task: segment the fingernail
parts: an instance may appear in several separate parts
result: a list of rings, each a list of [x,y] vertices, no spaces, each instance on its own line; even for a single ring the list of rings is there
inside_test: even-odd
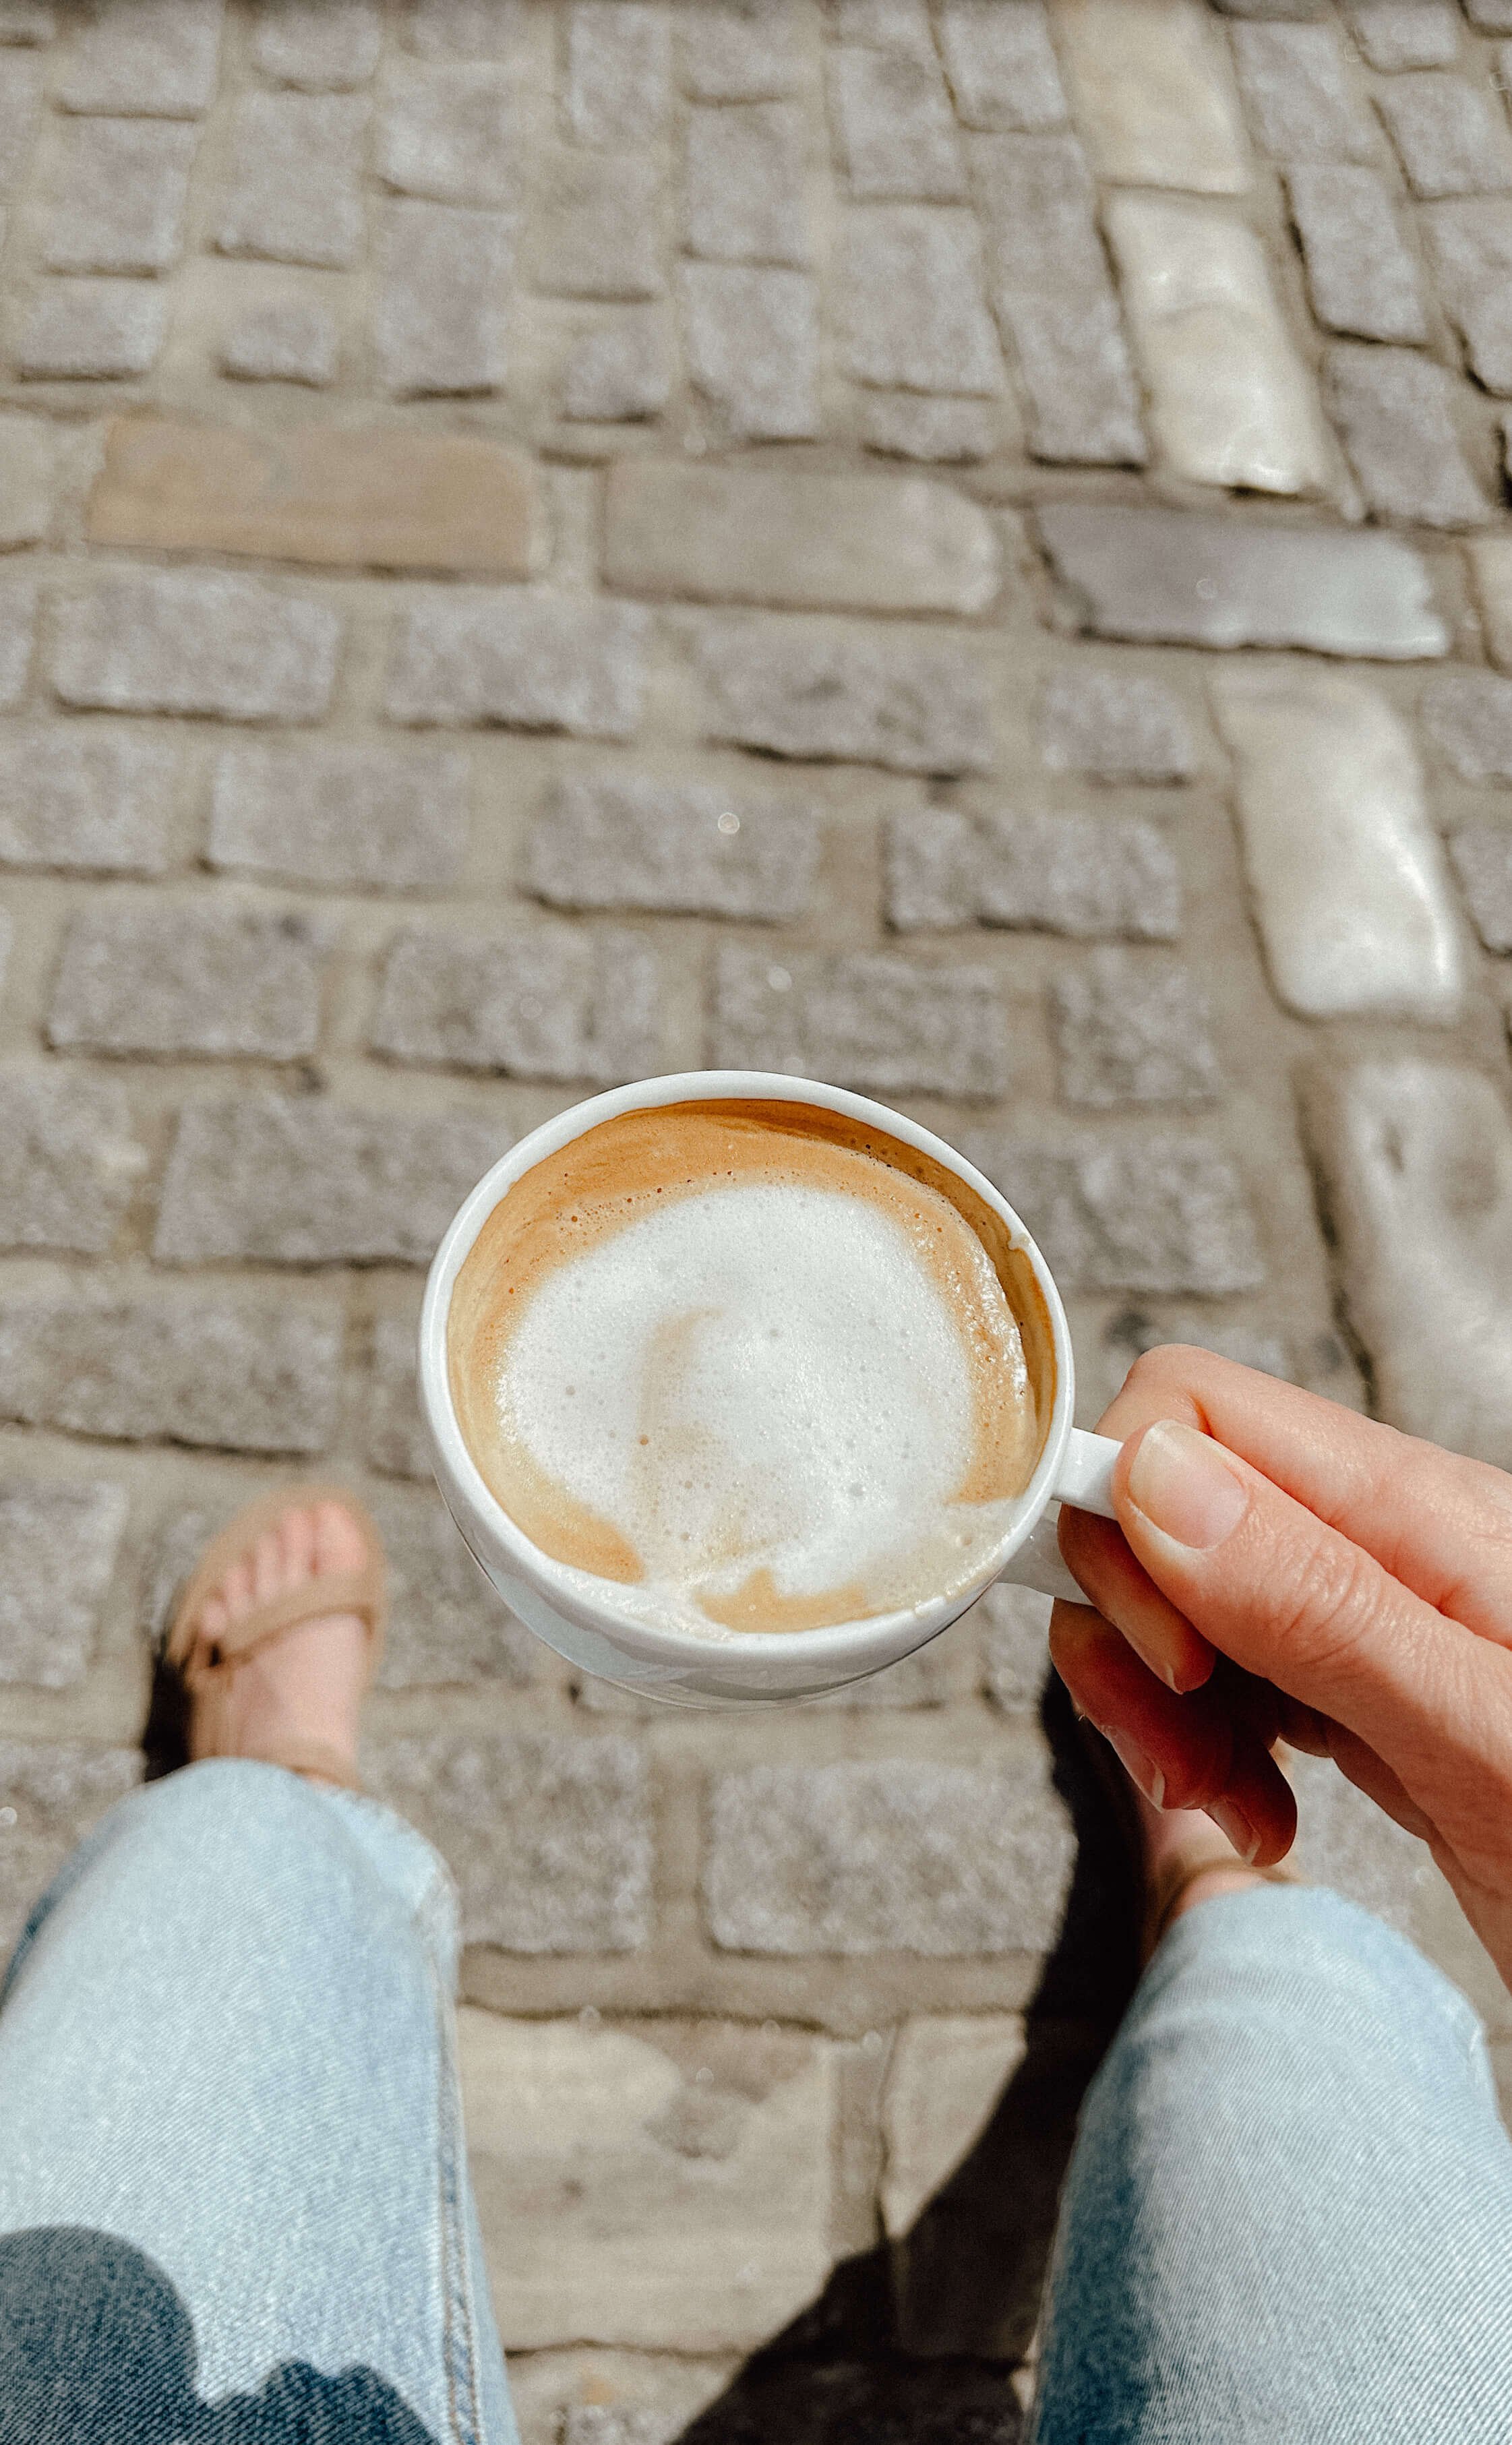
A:
[[[1205,1812],[1231,1844],[1246,1865],[1254,1860],[1260,1846],[1260,1838],[1243,1813],[1230,1801],[1222,1799],[1208,1804]]]
[[[1100,1727],[1134,1783],[1150,1804],[1158,1808],[1164,1804],[1165,1778],[1139,1743],[1126,1732],[1116,1728]]]
[[[1221,1544],[1238,1525],[1249,1504],[1248,1490],[1226,1463],[1213,1439],[1176,1422],[1160,1422],[1148,1428],[1140,1442],[1129,1470],[1128,1488],[1130,1498],[1150,1523],[1181,1546],[1207,1551]]]

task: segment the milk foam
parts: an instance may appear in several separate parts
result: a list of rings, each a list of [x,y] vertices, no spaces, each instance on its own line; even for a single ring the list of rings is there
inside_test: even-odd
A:
[[[679,1197],[568,1258],[535,1284],[504,1346],[495,1385],[501,1428],[558,1487],[621,1533],[644,1565],[640,1588],[616,1588],[616,1603],[666,1627],[713,1627],[703,1606],[733,1596],[761,1571],[785,1598],[865,1586],[872,1609],[899,1609],[969,1579],[1011,1521],[1013,1501],[961,1502],[979,1429],[963,1325],[901,1222],[870,1200],[792,1182],[750,1181]],[[1022,1393],[1021,1354],[1001,1289],[982,1250],[980,1297],[1001,1315],[1011,1355],[1003,1391]]]

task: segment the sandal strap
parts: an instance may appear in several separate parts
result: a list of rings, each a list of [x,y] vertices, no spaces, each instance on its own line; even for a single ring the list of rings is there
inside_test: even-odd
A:
[[[215,1644],[219,1652],[217,1664],[195,1667],[196,1674],[240,1665],[268,1644],[308,1620],[332,1614],[357,1614],[364,1620],[371,1633],[376,1628],[383,1604],[383,1576],[369,1563],[357,1571],[319,1575],[260,1606],[217,1635]]]
[[[165,1662],[178,1670],[187,1686],[198,1688],[214,1676],[228,1674],[264,1645],[305,1621],[338,1613],[353,1613],[365,1621],[369,1634],[369,1678],[376,1670],[383,1648],[387,1604],[387,1577],[382,1537],[366,1509],[345,1485],[305,1483],[279,1487],[243,1508],[209,1544],[179,1595],[162,1650]],[[218,1658],[214,1664],[199,1659],[198,1619],[206,1598],[224,1577],[231,1565],[249,1552],[260,1533],[294,1508],[308,1508],[327,1501],[339,1504],[363,1533],[367,1548],[364,1564],[356,1571],[313,1576],[299,1588],[257,1607],[217,1637]]]

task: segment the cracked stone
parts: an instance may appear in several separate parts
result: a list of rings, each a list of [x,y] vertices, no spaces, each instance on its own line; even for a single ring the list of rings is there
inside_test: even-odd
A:
[[[1502,191],[1512,186],[1512,135],[1503,113],[1490,96],[1462,78],[1433,73],[1401,75],[1375,96],[1414,195],[1428,199]]]
[[[59,1069],[0,1072],[0,1244],[9,1249],[103,1255],[110,1250],[121,1220],[148,1167],[148,1152],[137,1140],[126,1096],[117,1085]]]
[[[232,123],[230,170],[215,241],[221,252],[342,270],[357,263],[364,234],[362,190],[363,152],[370,108],[364,97],[251,92],[238,100]]]
[[[1302,248],[1310,297],[1316,316],[1327,328],[1375,341],[1424,342],[1428,335],[1416,262],[1405,242],[1389,189],[1373,169],[1295,165],[1285,172],[1292,215]]]
[[[1080,121],[1102,174],[1118,182],[1224,195],[1245,193],[1251,181],[1240,112],[1220,34],[1201,0],[1057,0],[1055,23]]]
[[[537,1079],[614,1084],[660,1070],[657,954],[638,933],[609,930],[588,933],[564,924],[544,924],[502,937],[472,937],[436,930],[408,929],[397,935],[384,963],[371,1041],[375,1051],[398,1061],[451,1065]]]
[[[95,0],[76,36],[58,87],[58,101],[69,112],[192,118],[206,111],[215,99],[222,22],[222,0]]]
[[[819,850],[819,826],[813,808],[789,800],[758,798],[714,784],[615,773],[564,775],[549,812],[536,821],[528,840],[524,874],[527,887],[558,907],[598,909],[626,908],[669,913],[699,913],[766,922],[792,922],[805,913],[812,900]]]
[[[86,1676],[129,1508],[125,1487],[109,1482],[44,1481],[8,1476],[0,1480],[0,1682],[54,1689],[74,1686]]]
[[[166,1055],[252,1056],[288,1061],[313,1054],[318,1041],[323,967],[332,941],[329,924],[308,915],[203,900],[153,903],[114,897],[80,910],[68,924],[47,1024],[47,1041],[59,1049]]]
[[[164,740],[80,724],[51,722],[12,727],[0,735],[0,865],[158,875],[169,867],[174,828],[174,778],[177,760],[174,747]]]
[[[1485,524],[1492,513],[1463,451],[1453,417],[1454,381],[1445,367],[1406,349],[1336,345],[1327,352],[1326,379],[1329,406],[1368,504],[1381,517],[1434,527],[1452,528]]]
[[[705,691],[707,736],[785,756],[879,763],[902,771],[951,775],[991,768],[991,726],[985,670],[973,645],[932,627],[878,623],[870,627],[821,619],[729,616],[703,621],[695,637],[695,655]]]
[[[1129,1104],[1201,1107],[1216,1100],[1224,1083],[1211,1038],[1207,997],[1189,971],[1178,961],[1135,955],[1111,947],[1092,953],[1082,964],[1057,972],[1051,988],[1051,1014],[1064,1100],[1074,1106],[1104,1109]]]
[[[1448,838],[1449,854],[1465,894],[1478,933],[1487,949],[1497,952],[1512,951],[1512,832],[1503,825],[1489,820],[1459,827]]]
[[[200,137],[197,127],[134,120],[83,119],[64,125],[59,201],[48,221],[43,258],[49,270],[73,272],[148,273],[169,270],[181,253],[189,171]]]
[[[841,363],[854,380],[878,387],[995,398],[1003,387],[1000,359],[986,301],[981,240],[975,215],[963,210],[934,210],[904,204],[879,206],[847,215],[842,229],[838,279]]]
[[[140,569],[100,576],[90,592],[68,597],[57,606],[52,684],[63,702],[81,708],[194,714],[245,720],[271,719],[298,722],[320,719],[327,710],[334,682],[341,622],[331,610],[247,578],[213,571],[174,572]]]
[[[506,292],[513,267],[515,223],[508,214],[420,201],[398,201],[387,205],[381,218],[378,289],[373,339],[383,387],[399,397],[465,395],[494,391],[504,383],[506,365]]]
[[[1046,1145],[1018,1136],[966,1134],[961,1148],[1024,1218],[1063,1289],[1223,1296],[1258,1287],[1264,1278],[1255,1224],[1239,1171],[1229,1157],[1208,1138],[1145,1129],[1136,1140],[1103,1140],[1080,1134]]]
[[[338,887],[435,892],[457,885],[466,847],[468,766],[464,755],[444,749],[405,752],[340,743],[298,747],[255,743],[227,750],[216,762],[206,855],[211,866]]]
[[[734,438],[756,440],[813,438],[818,432],[819,311],[816,285],[810,274],[791,270],[686,264],[681,274],[689,371],[694,385],[717,406]]]
[[[18,373],[26,379],[123,379],[147,373],[158,358],[167,327],[168,297],[162,289],[134,279],[71,278],[43,281],[36,288],[14,352]]]
[[[764,1070],[833,1081],[868,1092],[933,1092],[969,1098],[1005,1092],[1010,1073],[1006,1021],[997,971],[965,963],[929,967],[889,953],[785,954],[780,965],[764,950],[725,944],[718,955],[712,1032],[713,1066]]]
[[[888,917],[892,926],[951,928],[973,924],[1035,927],[1073,937],[1123,936],[1154,941],[1175,940],[1181,931],[1180,868],[1159,827],[1137,819],[1007,812],[978,819],[958,810],[930,808],[892,818],[888,833]]]
[[[37,1900],[85,1835],[108,1808],[140,1782],[143,1761],[140,1748],[109,1749],[65,1743],[32,1745],[0,1739],[0,1802],[17,1813],[5,1831],[0,1877],[0,1951],[9,1953]]]
[[[670,399],[672,380],[668,337],[661,316],[651,312],[618,317],[611,325],[583,334],[571,346],[563,372],[563,412],[568,418],[590,421],[634,420],[658,415]]]
[[[275,302],[249,312],[225,331],[220,344],[221,371],[245,381],[284,380],[322,388],[335,380],[341,342],[334,316],[323,306]]]
[[[1457,775],[1473,784],[1512,780],[1512,681],[1485,672],[1456,670],[1435,675],[1424,690],[1420,709],[1426,727]]]
[[[1335,27],[1322,25],[1246,24],[1234,27],[1232,39],[1241,86],[1260,145],[1274,159],[1286,163],[1372,163],[1381,152],[1378,132],[1347,64],[1344,48]]]
[[[505,206],[517,202],[522,142],[517,119],[517,86],[506,71],[477,65],[446,64],[423,68],[408,67],[387,96],[380,121],[377,168],[385,184],[402,194],[445,203]]]
[[[804,194],[807,148],[804,116],[797,106],[778,102],[694,109],[689,116],[686,139],[686,227],[688,247],[695,255],[715,259],[806,267],[812,255]]]
[[[958,112],[966,127],[999,132],[1042,132],[1064,125],[1067,115],[1065,98],[1041,0],[943,0],[939,20],[941,51]]]
[[[1180,699],[1161,681],[1144,674],[1090,666],[1058,668],[1048,675],[1039,699],[1037,723],[1042,757],[1051,770],[1073,772],[1102,782],[1170,783],[1190,779],[1197,767],[1196,746],[1188,716]]]
[[[948,202],[961,199],[964,178],[953,115],[939,66],[897,52],[841,47],[831,51],[829,62],[830,93],[840,163],[851,196],[859,198]]]
[[[390,661],[385,700],[387,717],[398,723],[493,724],[612,739],[629,738],[640,725],[644,681],[644,657],[649,616],[639,607],[551,596],[531,590],[441,588],[412,592],[406,599]]]

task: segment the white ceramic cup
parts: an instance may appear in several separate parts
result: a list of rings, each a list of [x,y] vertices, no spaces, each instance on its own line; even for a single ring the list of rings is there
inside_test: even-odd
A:
[[[956,1151],[915,1123],[866,1098],[812,1081],[762,1073],[712,1071],[677,1074],[618,1088],[580,1104],[527,1135],[482,1178],[451,1222],[430,1268],[420,1325],[418,1384],[438,1483],[461,1536],[497,1592],[527,1625],[571,1664],[638,1693],[693,1707],[768,1704],[811,1697],[868,1676],[919,1649],[965,1611],[999,1577],[1054,1596],[1081,1596],[1059,1556],[1054,1522],[1060,1501],[1112,1518],[1108,1484],[1118,1444],[1073,1428],[1073,1356],[1064,1309],[1049,1270],[1024,1225],[993,1185]],[[1004,1534],[969,1586],[892,1614],[794,1633],[719,1633],[712,1636],[645,1627],[616,1608],[612,1582],[587,1596],[581,1579],[529,1541],[486,1485],[459,1429],[450,1391],[446,1329],[453,1287],[485,1221],[518,1178],[594,1127],[629,1111],[715,1100],[789,1101],[825,1109],[891,1136],[956,1174],[1006,1225],[1012,1247],[1026,1257],[1041,1297],[1053,1344],[1054,1390],[1048,1429],[1036,1466]]]

